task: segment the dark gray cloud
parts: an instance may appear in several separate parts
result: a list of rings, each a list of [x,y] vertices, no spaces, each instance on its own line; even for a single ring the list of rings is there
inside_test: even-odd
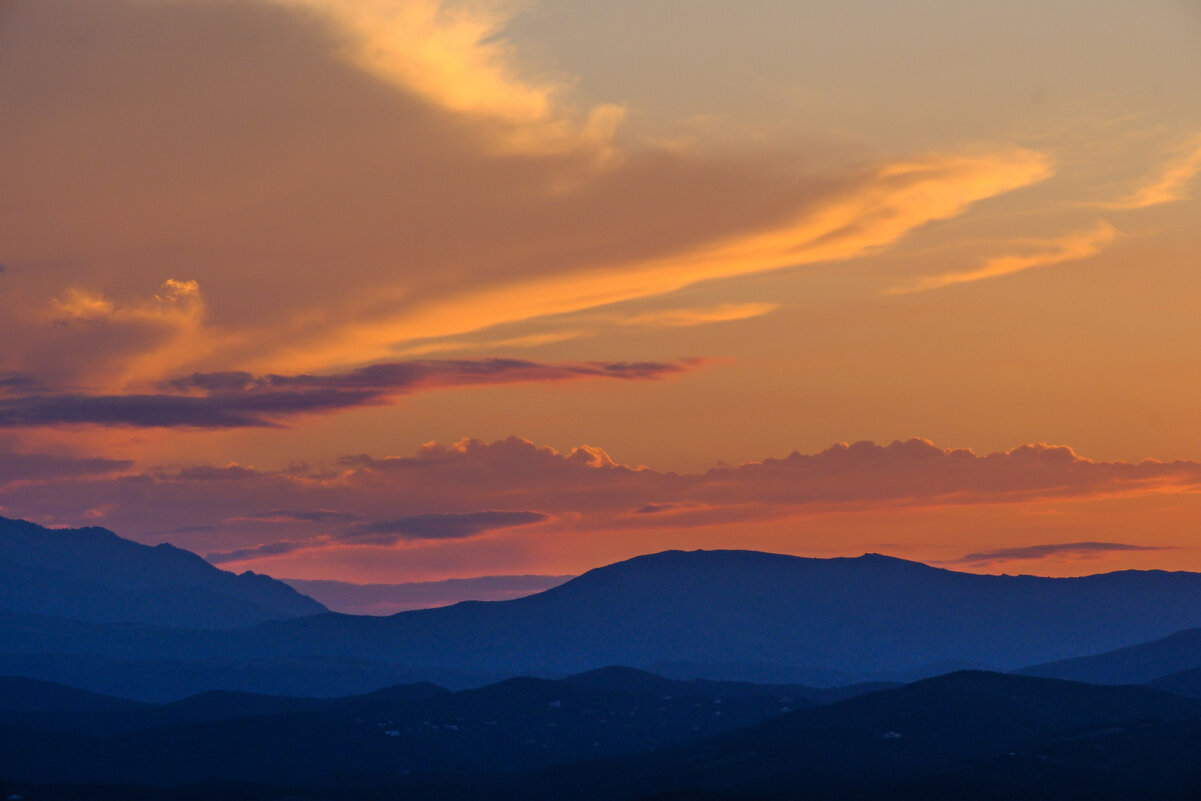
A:
[[[19,393],[23,392],[27,393],[37,390],[37,383],[32,377],[25,373],[13,372],[0,373],[0,393]]]
[[[655,514],[675,510],[679,505],[668,503],[648,503],[635,510],[632,514],[639,515]]]
[[[948,564],[975,564],[1017,560],[1035,560],[1055,555],[1063,554],[1083,556],[1098,553],[1122,551],[1152,551],[1170,549],[1165,546],[1148,546],[1123,543],[1093,542],[1084,542],[1043,544],[1029,546],[1006,548],[968,554]]]
[[[315,543],[308,541],[281,541],[242,549],[206,554],[205,559],[213,564],[219,564],[242,561],[247,559],[271,556],[283,555],[307,548],[312,547]]]
[[[81,458],[35,453],[0,453],[0,484],[28,480],[41,481],[65,478],[76,478],[109,475],[126,471],[134,465],[132,461],[101,458]]]
[[[459,514],[422,514],[391,520],[385,520],[359,526],[339,539],[344,542],[352,542],[358,544],[387,545],[402,540],[427,540],[460,539],[475,536],[490,530],[534,524],[547,519],[545,515],[534,512],[490,511]]]
[[[289,522],[304,523],[347,522],[357,520],[359,516],[352,513],[320,509],[322,510],[276,510],[246,514],[229,520],[275,523],[285,523]]]
[[[262,475],[259,471],[237,465],[231,465],[224,467],[202,465],[184,469],[175,475],[176,479],[186,481],[235,481],[255,478]]]
[[[276,556],[330,545],[389,546],[405,541],[464,539],[480,535],[493,530],[529,525],[545,521],[549,518],[541,513],[529,511],[506,511],[488,510],[468,513],[421,514],[363,524],[340,532],[307,539],[275,542],[249,548],[207,554],[205,558],[212,563],[219,564],[269,556]]]
[[[111,395],[61,394],[20,394],[0,400],[0,427],[12,428],[72,424],[116,426],[219,429],[253,427],[281,427],[284,419],[300,414],[333,412],[354,407],[385,404],[397,397],[423,390],[450,387],[597,378],[649,380],[695,368],[698,362],[593,362],[543,363],[511,359],[484,359],[476,360],[423,360],[378,364],[343,373],[323,375],[254,375],[242,372],[198,373],[164,383],[162,394]]]

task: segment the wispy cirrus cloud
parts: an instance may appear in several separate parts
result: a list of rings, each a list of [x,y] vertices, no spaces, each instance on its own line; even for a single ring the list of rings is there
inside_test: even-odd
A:
[[[1026,270],[1056,265],[1097,255],[1116,237],[1117,233],[1113,226],[1102,220],[1095,228],[1070,233],[1054,239],[1030,243],[1027,247],[1027,252],[996,257],[987,260],[983,266],[974,270],[946,273],[921,279],[909,285],[889,290],[889,294],[904,294],[931,290],[953,285],[974,282],[1012,274]]]
[[[0,237],[13,261],[105,265],[104,270],[12,271],[22,302],[6,303],[0,319],[0,362],[32,371],[55,388],[102,385],[109,395],[183,371],[297,374],[391,359],[416,343],[663,295],[701,282],[861,257],[895,244],[929,223],[965,215],[978,203],[1049,178],[1055,171],[1047,154],[1001,142],[985,147],[947,147],[874,163],[839,142],[780,148],[677,147],[646,139],[614,140],[608,135],[619,112],[612,106],[572,103],[570,77],[534,81],[503,37],[514,8],[420,0],[348,3],[325,0],[269,0],[234,3],[43,0],[13,4],[0,93],[20,100],[0,134],[0,169],[19,204],[0,220]],[[91,120],[76,101],[84,89],[97,108],[113,108],[111,137],[88,136]],[[164,281],[164,263],[178,284],[197,287],[192,297],[161,304],[144,298]],[[669,313],[642,325],[691,325],[698,316]],[[173,123],[177,119],[207,120],[202,137]],[[249,425],[255,409],[207,425]],[[201,414],[178,404],[160,413],[165,420]],[[84,414],[64,402],[58,413],[75,419]],[[722,309],[727,320],[755,309]]]
[[[286,419],[303,414],[329,413],[358,407],[388,403],[404,395],[441,388],[520,383],[554,382],[592,378],[651,380],[697,368],[699,360],[669,363],[655,362],[574,362],[546,363],[509,359],[476,360],[410,361],[377,364],[347,372],[321,375],[255,375],[244,372],[198,373],[164,382],[159,388],[171,391],[157,394],[91,395],[76,393],[18,395],[0,398],[0,428],[70,425],[220,429],[283,426]]]
[[[1189,197],[1189,186],[1192,181],[1201,171],[1201,138],[1196,138],[1180,155],[1168,162],[1154,178],[1128,195],[1118,200],[1102,204],[1106,208],[1121,210],[1141,209],[1183,200]]]

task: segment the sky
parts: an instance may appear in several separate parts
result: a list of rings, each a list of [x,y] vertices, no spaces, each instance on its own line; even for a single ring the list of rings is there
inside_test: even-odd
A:
[[[0,0],[0,514],[54,526],[100,525],[143,543],[173,542],[229,570],[358,583],[432,582],[483,576],[560,576],[665,548],[751,548],[813,557],[880,552],[962,570],[1071,576],[1127,568],[1201,570],[1201,427],[1196,422],[1201,334],[1201,3],[1191,0],[820,2],[808,0]]]

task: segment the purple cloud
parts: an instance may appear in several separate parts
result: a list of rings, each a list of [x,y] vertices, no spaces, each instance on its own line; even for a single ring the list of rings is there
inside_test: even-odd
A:
[[[113,426],[215,429],[282,426],[282,420],[300,414],[327,413],[354,407],[385,404],[402,395],[436,388],[597,378],[650,380],[692,369],[699,363],[619,362],[546,363],[509,359],[483,359],[479,360],[425,360],[377,364],[347,372],[324,375],[254,375],[242,372],[197,373],[161,384],[162,394],[90,395],[79,393],[13,395],[0,401],[0,428],[72,424]],[[17,382],[8,389],[21,389]]]
[[[947,564],[984,564],[1002,561],[1025,560],[1035,560],[1060,554],[1077,555],[1081,556],[1099,553],[1125,551],[1153,551],[1170,549],[1166,546],[1148,546],[1123,543],[1093,542],[1085,542],[1042,544],[1029,546],[1006,548],[968,554]]]

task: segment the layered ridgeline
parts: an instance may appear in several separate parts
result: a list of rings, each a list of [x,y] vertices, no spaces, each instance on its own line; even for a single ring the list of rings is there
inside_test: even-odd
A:
[[[238,575],[217,569],[194,553],[165,544],[152,547],[126,540],[103,528],[50,529],[25,521],[0,518],[0,611],[95,622],[156,624],[170,627],[232,629],[264,622],[327,612],[325,607],[281,582],[249,572]]]
[[[550,590],[511,601],[473,602],[382,617],[320,614],[297,617],[322,607],[265,577],[224,573],[178,548],[137,546],[101,530],[61,532],[5,521],[5,601],[0,601],[0,673],[53,680],[101,692],[164,701],[212,688],[322,695],[348,694],[408,681],[429,680],[450,687],[476,686],[512,675],[563,676],[613,664],[648,669],[672,676],[831,685],[866,680],[906,680],[962,667],[1009,669],[1109,651],[1201,626],[1201,574],[1129,571],[1071,579],[966,574],[874,554],[855,558],[813,559],[744,551],[664,552],[598,568]],[[241,630],[180,631],[181,626],[226,626],[281,617]],[[105,624],[113,620],[154,622],[154,627]]]
[[[264,624],[243,645],[253,654],[353,654],[364,658],[488,673],[562,675],[611,664],[714,677],[830,684],[874,675],[945,672],[958,665],[1010,669],[1132,645],[1201,625],[1201,574],[1154,571],[1128,571],[1078,578],[975,575],[877,555],[854,558],[813,559],[743,551],[656,553],[596,569],[558,587],[524,598],[505,602],[469,603],[378,618],[332,615]]]
[[[24,697],[31,689],[0,678],[0,792],[40,798],[77,799],[395,799],[451,801],[630,801],[651,799],[861,799],[957,800],[967,798],[1078,799],[1197,799],[1201,785],[1201,702],[1142,687],[1108,687],[985,672],[957,672],[894,689],[858,694],[842,700],[807,697],[807,688],[677,682],[620,669],[557,680],[521,678],[454,694],[432,685],[401,686],[364,696],[329,700],[211,694],[169,705],[140,705],[50,685],[31,688],[48,707],[30,711]]]
[[[340,775],[371,782],[424,772],[463,772],[510,773],[587,760],[637,753],[726,731],[873,690],[867,685],[833,692],[800,686],[676,681],[624,668],[608,668],[558,680],[515,678],[484,687],[452,693],[433,684],[402,685],[348,698],[318,699],[232,693],[207,693],[167,704],[147,704],[89,693],[56,684],[0,676],[0,780],[140,782],[170,784],[219,780],[295,784],[325,781]]]

